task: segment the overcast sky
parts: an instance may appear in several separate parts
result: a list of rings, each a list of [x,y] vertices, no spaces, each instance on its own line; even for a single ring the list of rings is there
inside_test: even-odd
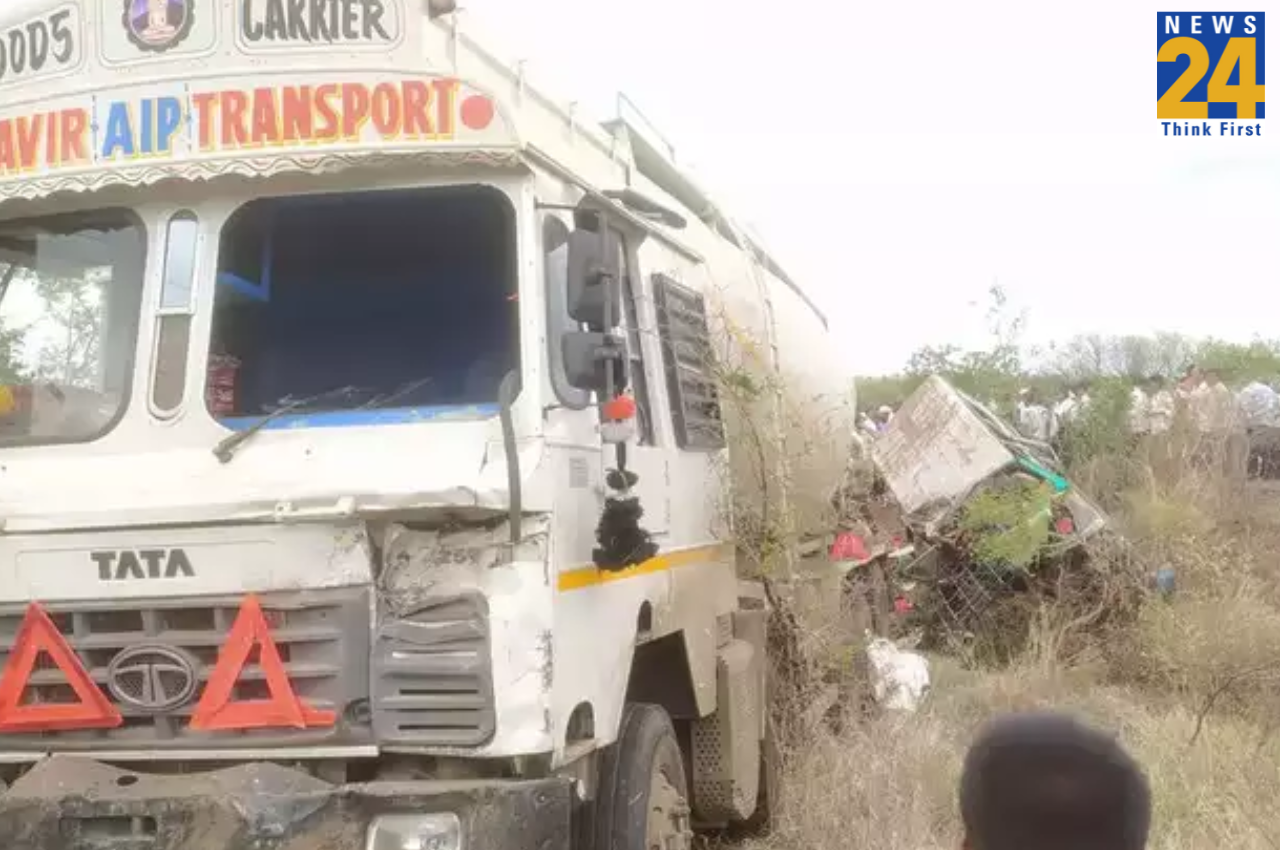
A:
[[[1004,2],[839,3],[796,0],[776,4],[697,0],[464,0],[472,28],[506,55],[525,58],[528,76],[601,118],[614,117],[617,90],[626,92],[676,146],[678,159],[760,233],[782,261],[830,314],[852,368],[862,374],[897,369],[921,343],[978,340],[987,288],[996,280],[1029,315],[1029,335],[1038,343],[1090,330],[1112,333],[1171,330],[1241,339],[1280,334],[1280,125],[1265,126],[1263,138],[1163,138],[1155,113],[1155,6],[1132,0],[1086,0],[1068,5]],[[1250,4],[1280,27],[1280,1]]]

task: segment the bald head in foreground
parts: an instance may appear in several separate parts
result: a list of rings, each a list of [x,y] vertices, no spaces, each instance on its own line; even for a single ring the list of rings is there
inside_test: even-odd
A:
[[[965,829],[964,850],[1144,850],[1151,819],[1151,796],[1144,772],[1113,737],[1063,714],[1028,713],[1000,716],[982,728],[965,758],[960,787],[960,808]]]

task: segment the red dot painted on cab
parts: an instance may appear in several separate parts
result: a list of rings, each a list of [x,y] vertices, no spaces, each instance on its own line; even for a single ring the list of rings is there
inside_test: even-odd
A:
[[[469,129],[478,131],[486,129],[493,120],[495,112],[493,102],[485,95],[474,94],[465,98],[461,104],[460,115],[462,123]]]

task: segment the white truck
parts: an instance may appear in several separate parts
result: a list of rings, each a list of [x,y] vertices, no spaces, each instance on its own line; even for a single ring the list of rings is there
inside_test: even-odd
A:
[[[442,0],[6,0],[0,11],[0,642],[0,827],[5,847],[96,850],[595,848],[687,848],[692,828],[758,821],[764,813],[765,611],[756,587],[739,581],[719,510],[716,468],[728,450],[715,380],[704,356],[720,309],[771,353],[770,368],[800,377],[806,401],[837,406],[852,389],[830,352],[825,319],[779,267],[629,121],[589,125],[471,40]],[[638,497],[656,553],[596,545],[606,498]],[[629,434],[602,420],[601,407],[625,387],[636,404]],[[636,482],[610,489],[620,445]]]

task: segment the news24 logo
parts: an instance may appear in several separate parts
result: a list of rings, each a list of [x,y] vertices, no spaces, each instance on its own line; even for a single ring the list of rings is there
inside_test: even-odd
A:
[[[1157,40],[1157,118],[1162,120],[1165,135],[1261,135],[1262,124],[1242,124],[1238,122],[1265,118],[1265,13],[1158,12]]]

